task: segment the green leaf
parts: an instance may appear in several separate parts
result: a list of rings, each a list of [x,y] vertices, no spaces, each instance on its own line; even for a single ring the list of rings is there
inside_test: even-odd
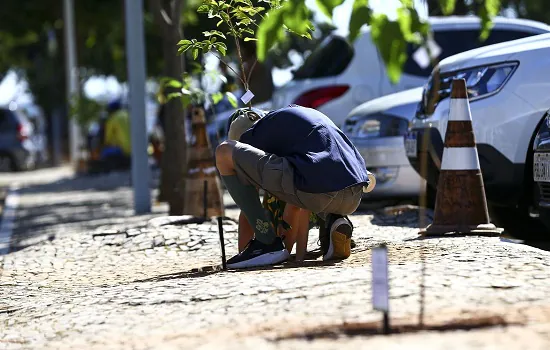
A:
[[[447,16],[451,15],[454,11],[455,10],[456,0],[439,0],[439,4],[441,9],[443,13],[443,15]]]
[[[166,97],[167,100],[169,101],[173,99],[174,98],[178,98],[182,96],[182,94],[178,92],[171,92],[173,93],[169,93]]]
[[[349,39],[352,43],[357,38],[360,32],[361,27],[369,22],[371,15],[372,11],[368,6],[368,0],[355,0],[353,6],[349,26]]]
[[[197,59],[199,54],[199,50],[198,48],[194,48],[192,51],[193,59],[195,60]]]
[[[285,1],[280,7],[275,7],[267,13],[265,17],[260,24],[256,34],[257,42],[257,57],[260,62],[264,61],[267,56],[267,52],[277,43],[285,40],[285,27],[290,32],[305,37],[309,37],[313,27],[310,20],[310,12],[305,4],[305,0],[294,0],[292,1]]]
[[[207,13],[211,10],[210,9],[208,5],[202,5],[198,7],[197,10],[198,13]]]
[[[166,86],[179,89],[180,88],[183,86],[181,82],[177,80],[173,79],[170,80],[165,82],[164,85],[165,86]]]
[[[221,18],[227,23],[231,22],[230,21],[230,16],[225,12],[220,12]]]
[[[321,12],[326,15],[329,19],[332,19],[332,15],[334,8],[335,8],[340,5],[345,1],[343,0],[316,0],[316,3]]]
[[[238,107],[238,103],[237,98],[234,94],[230,92],[226,92],[225,94],[228,100],[234,109]]]
[[[498,14],[501,6],[501,0],[485,0],[484,5],[479,7],[478,14],[481,20],[481,27],[480,40],[484,41],[489,37],[490,32],[494,25],[491,19]]]
[[[177,45],[179,45],[178,52],[181,53],[186,51],[191,47],[193,43],[189,40],[180,40]]]
[[[250,28],[239,28],[239,32],[242,33],[248,33],[252,35],[256,34],[253,32],[255,31]]]
[[[223,93],[219,92],[218,92],[211,95],[212,101],[214,105],[218,104],[223,98]]]
[[[244,39],[245,43],[247,41],[254,41],[258,40],[256,38],[246,37]]]
[[[216,42],[215,44],[216,48],[220,53],[223,57],[224,56],[226,55],[227,47],[224,42]]]
[[[267,56],[268,51],[277,41],[278,37],[284,36],[283,25],[283,8],[278,8],[269,12],[264,20],[260,24],[257,30],[256,36],[258,40],[257,47],[257,56],[259,61],[263,62]]]
[[[423,37],[427,36],[429,28],[428,24],[421,21],[417,13],[414,9],[410,8],[406,8],[402,7],[397,10],[397,21],[404,38],[408,42],[417,44],[421,44]]]
[[[250,1],[252,0],[235,0],[236,3],[239,3],[244,4],[249,6],[253,6],[252,2]]]
[[[212,36],[218,36],[223,38],[226,39],[226,37],[221,31],[215,30],[210,30],[212,31],[207,31],[203,32],[203,35],[207,37]]]
[[[395,21],[390,21],[386,15],[382,14],[376,14],[372,16],[371,25],[371,36],[373,41],[376,45],[386,66],[388,77],[392,83],[397,83],[401,76],[403,66],[407,58],[407,51],[406,53],[407,44],[399,23]]]
[[[310,32],[313,27],[309,19],[309,10],[305,4],[305,0],[295,0],[291,1],[286,1],[283,6],[284,15],[283,13],[283,22],[290,30],[299,35],[301,35]]]

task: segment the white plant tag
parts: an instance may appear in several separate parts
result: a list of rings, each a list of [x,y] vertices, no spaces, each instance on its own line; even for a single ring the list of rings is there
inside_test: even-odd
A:
[[[428,52],[425,47],[422,46],[417,49],[413,54],[413,58],[420,68],[425,69],[430,65],[430,58]]]
[[[373,248],[372,253],[372,298],[373,308],[376,310],[387,312],[389,311],[389,294],[388,271],[387,249],[384,245],[379,247]]]
[[[427,45],[430,50],[432,60],[433,59],[437,59],[440,55],[442,53],[442,49],[441,48],[437,43],[436,41],[430,38],[430,39],[427,40]]]
[[[246,104],[247,104],[251,101],[254,96],[254,94],[249,90],[248,89],[242,97],[241,96],[241,101]]]

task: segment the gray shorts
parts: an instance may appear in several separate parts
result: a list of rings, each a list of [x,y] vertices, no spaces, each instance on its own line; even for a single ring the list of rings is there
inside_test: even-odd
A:
[[[327,214],[349,215],[356,211],[361,201],[363,190],[363,185],[357,185],[338,191],[323,193],[308,193],[296,189],[294,183],[294,168],[285,158],[270,154],[246,144],[237,142],[232,155],[235,170],[241,182],[250,184],[263,189],[284,202],[309,210],[325,219]]]

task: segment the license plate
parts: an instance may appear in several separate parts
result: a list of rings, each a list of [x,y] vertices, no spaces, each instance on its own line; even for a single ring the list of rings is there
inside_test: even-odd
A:
[[[550,153],[535,153],[534,156],[533,173],[534,177],[534,181],[539,182],[550,182]]]
[[[413,131],[408,133],[405,135],[405,145],[406,153],[407,157],[416,158],[417,156],[417,131]]]

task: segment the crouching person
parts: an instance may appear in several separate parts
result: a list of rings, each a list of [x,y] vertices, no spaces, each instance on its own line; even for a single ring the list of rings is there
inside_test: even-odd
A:
[[[370,192],[374,186],[374,177],[367,171],[363,158],[351,142],[326,115],[313,109],[293,105],[264,114],[261,110],[244,108],[236,111],[230,119],[228,139],[216,148],[216,165],[227,190],[246,217],[254,232],[254,236],[240,253],[227,261],[228,268],[242,268],[277,264],[288,259],[289,254],[263,207],[258,194],[260,188],[287,203],[317,214],[324,222],[319,233],[324,260],[347,259],[351,253],[352,224],[347,216],[355,212],[360,203],[363,192]]]

